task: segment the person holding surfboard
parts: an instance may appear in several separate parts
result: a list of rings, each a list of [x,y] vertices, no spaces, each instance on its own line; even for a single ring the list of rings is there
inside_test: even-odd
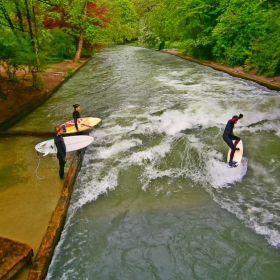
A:
[[[81,132],[80,131],[78,127],[78,123],[77,121],[79,117],[80,119],[80,114],[79,112],[81,108],[82,107],[78,104],[74,104],[73,106],[74,108],[73,117],[76,129],[77,132]]]
[[[60,126],[56,126],[55,129],[56,135],[54,138],[54,142],[56,146],[57,150],[57,157],[59,161],[59,175],[61,179],[64,179],[64,169],[66,162],[66,148],[63,137],[62,136],[63,132],[63,128]]]
[[[239,148],[236,148],[237,145],[241,139],[240,137],[235,136],[233,132],[234,126],[237,122],[239,119],[243,118],[243,114],[239,114],[239,116],[236,115],[234,116],[228,121],[223,134],[223,139],[229,147],[231,150],[230,156],[229,163],[228,163],[230,167],[236,167],[236,166],[233,162],[233,160],[234,154],[236,150],[239,150]],[[235,140],[234,144],[233,145],[233,140]]]

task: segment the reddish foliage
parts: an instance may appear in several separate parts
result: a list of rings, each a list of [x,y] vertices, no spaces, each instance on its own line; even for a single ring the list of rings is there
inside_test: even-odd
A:
[[[43,21],[44,27],[48,29],[59,28],[65,27],[69,27],[69,24],[67,24],[66,19],[66,13],[65,8],[60,5],[58,5],[51,9],[51,12],[56,12],[61,14],[61,19],[58,19],[54,20],[50,18],[46,15],[44,16]]]
[[[105,16],[108,9],[104,6],[99,6],[98,7],[97,2],[88,2],[88,13],[87,11],[88,16],[92,17],[92,18],[96,17],[100,19],[98,20],[101,20],[101,24],[100,22],[96,22],[95,25],[100,27],[105,28],[109,22],[109,18],[108,18]]]
[[[97,1],[93,2],[88,2],[88,7],[87,16],[93,19],[98,18],[93,24],[102,28],[105,28],[109,22],[109,18],[106,17],[107,7],[97,5]],[[45,15],[43,21],[45,28],[49,29],[67,27],[72,27],[67,22],[68,17],[64,7],[61,5],[57,5],[50,11],[52,12],[56,12],[60,13],[62,19],[58,19],[54,20]]]

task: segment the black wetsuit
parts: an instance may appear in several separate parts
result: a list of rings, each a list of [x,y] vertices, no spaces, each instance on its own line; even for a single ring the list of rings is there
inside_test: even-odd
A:
[[[239,140],[241,139],[233,134],[234,124],[234,119],[231,119],[228,121],[223,134],[223,139],[231,149],[235,150],[235,147],[232,141],[233,140]]]
[[[60,135],[56,135],[54,139],[55,144],[57,148],[57,157],[59,161],[59,167],[60,165],[59,174],[60,178],[63,179],[64,177],[64,167],[66,163],[66,148],[63,137]]]
[[[76,129],[77,130],[78,130],[78,126],[77,119],[80,118],[80,113],[79,112],[75,110],[73,113],[73,117]]]
[[[228,121],[223,134],[223,139],[227,144],[231,150],[230,157],[230,161],[231,163],[234,156],[234,153],[236,149],[236,146],[240,140],[240,138],[234,135],[233,132],[235,122],[240,118],[237,117],[235,118],[233,118]],[[235,140],[235,142],[233,145],[233,141],[231,140]]]

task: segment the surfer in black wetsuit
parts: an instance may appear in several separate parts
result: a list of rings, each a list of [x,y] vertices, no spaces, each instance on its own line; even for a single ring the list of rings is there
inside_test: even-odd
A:
[[[239,142],[241,138],[235,136],[233,132],[234,126],[237,122],[239,119],[243,118],[243,114],[239,114],[239,116],[236,115],[234,116],[228,121],[223,134],[223,139],[227,144],[231,150],[229,163],[227,164],[232,167],[236,167],[236,166],[233,162],[233,160],[234,154],[236,150],[239,150],[239,148],[236,148],[236,147]],[[232,141],[232,140],[235,140],[234,145]]]
[[[64,167],[66,163],[66,148],[63,137],[62,138],[63,128],[60,126],[56,126],[55,129],[56,135],[54,138],[54,142],[56,146],[57,150],[57,157],[59,161],[59,167],[60,165],[59,171],[59,175],[61,179],[64,179]]]
[[[80,118],[80,114],[79,112],[81,108],[82,107],[78,104],[74,104],[73,106],[74,108],[73,117],[76,129],[77,132],[81,132],[80,131],[78,127],[77,119]]]

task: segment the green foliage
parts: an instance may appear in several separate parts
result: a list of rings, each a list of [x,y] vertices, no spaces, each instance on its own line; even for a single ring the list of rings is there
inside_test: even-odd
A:
[[[259,73],[268,75],[268,76],[280,74],[280,8],[279,1],[231,0],[147,0],[131,0],[138,14],[138,38],[140,43],[152,47],[157,47],[160,49],[174,43],[178,43],[185,54],[202,59],[210,59],[233,66],[242,65],[246,64],[256,68]]]
[[[34,86],[35,89],[40,90],[44,88],[44,82],[41,78],[37,78],[35,83]]]
[[[66,79],[70,78],[73,74],[73,73],[72,69],[68,69],[67,71],[68,72],[64,74],[63,77],[65,79]]]
[[[15,77],[8,78],[7,81],[10,82],[15,83],[19,83],[19,79],[18,78],[14,76]]]
[[[139,35],[138,39],[140,43],[151,48],[152,48],[160,44],[161,40],[154,32],[150,30],[147,21],[149,20],[145,19],[142,19],[144,20],[140,21],[139,28]]]
[[[44,40],[44,45],[42,46],[43,50],[46,54],[45,62],[46,61],[53,62],[57,62],[72,58],[75,52],[75,45],[73,37],[72,37],[64,32],[57,28],[50,30],[50,32],[51,37],[47,39],[49,40]]]
[[[186,54],[201,59],[212,59],[232,66],[247,65],[247,69],[255,68],[258,73],[270,76],[280,74],[280,1],[248,0],[116,0],[54,0],[48,1],[2,0],[0,7],[0,35],[2,39],[0,43],[0,63],[4,68],[9,78],[14,79],[18,70],[23,65],[28,65],[34,79],[34,87],[37,83],[36,72],[42,68],[45,62],[58,62],[65,59],[69,59],[83,47],[89,50],[88,55],[92,53],[92,46],[96,43],[122,43],[133,42],[138,38],[138,44],[161,50],[168,47],[178,48]],[[45,16],[47,16],[49,24],[60,23],[59,28],[45,28]],[[66,78],[70,77],[72,73],[66,72]]]
[[[179,0],[161,0],[153,7],[152,11],[147,12],[144,18],[146,21],[144,29],[143,24],[140,19],[139,38],[146,40],[150,45],[149,41],[153,43],[155,37],[160,43],[165,41],[174,42],[183,42],[185,47],[185,52],[196,57],[203,58],[208,58],[212,56],[212,42],[211,33],[216,23],[216,19],[219,14],[219,2],[216,0],[187,0],[183,1]]]
[[[108,8],[108,12],[107,14],[110,20],[106,29],[102,30],[102,34],[99,35],[103,40],[98,42],[107,42],[124,43],[129,42],[135,39],[137,34],[136,29],[137,14],[136,13],[133,6],[129,0],[113,0],[115,1],[102,0],[105,1]]]
[[[7,94],[6,94],[3,92],[1,86],[0,89],[0,98],[3,100],[7,100],[8,99]]]
[[[215,42],[213,49],[213,55],[216,60],[226,62],[229,66],[243,65],[250,55],[250,39],[255,36],[258,36],[261,32],[260,25],[262,20],[257,16],[258,12],[258,5],[256,5],[254,0],[245,1],[235,0],[228,3],[224,3],[224,10],[222,15],[218,19],[218,23],[212,33],[212,37]]]
[[[36,56],[29,42],[21,38],[17,38],[10,30],[1,30],[0,33],[1,38],[9,38],[9,40],[4,40],[0,41],[0,50],[1,48],[0,57],[0,63],[3,67],[7,75],[10,80],[15,80],[16,73],[23,64],[28,65],[37,65]]]
[[[243,68],[243,72],[247,73],[255,69],[256,68],[252,65],[247,65],[247,66]]]
[[[132,3],[135,10],[137,14],[138,20],[142,19],[143,18],[157,7],[161,2],[162,1],[156,0],[130,0],[131,4]]]
[[[91,56],[93,52],[93,50],[88,48],[83,48],[82,53],[83,56]]]
[[[262,35],[253,39],[251,43],[252,49],[252,54],[248,62],[255,65],[258,73],[260,74],[264,74],[268,76],[272,76],[280,74],[280,35],[279,31],[280,25],[280,8],[276,9],[272,9],[267,11],[264,16],[264,24],[262,25],[263,31]]]

